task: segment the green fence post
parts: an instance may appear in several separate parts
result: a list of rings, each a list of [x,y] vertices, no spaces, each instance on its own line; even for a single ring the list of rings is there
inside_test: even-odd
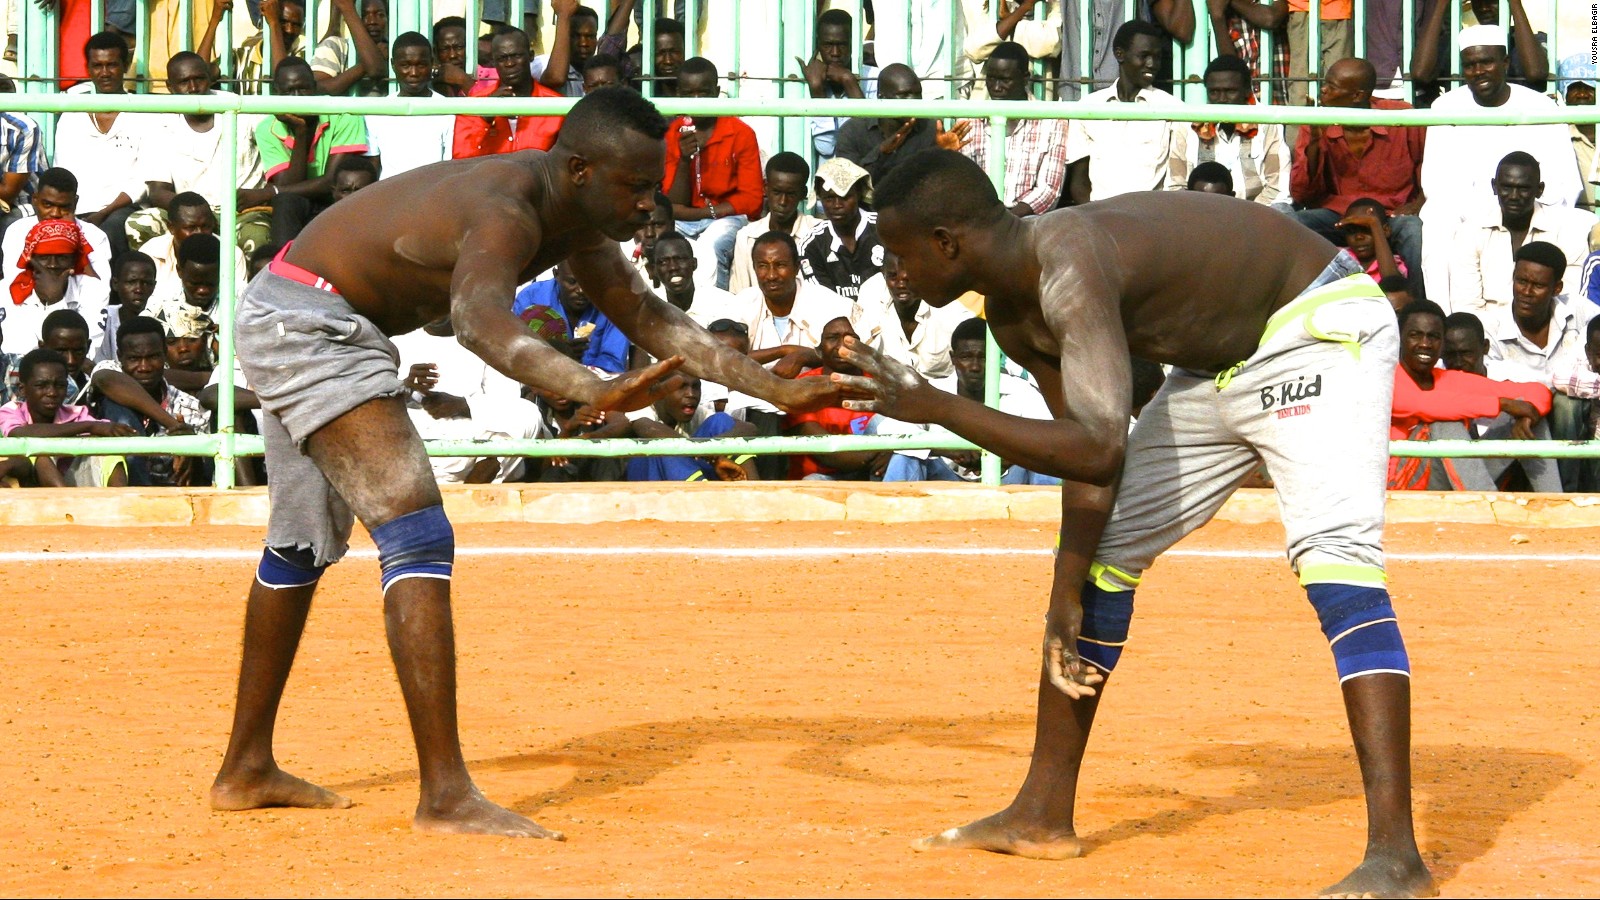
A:
[[[231,110],[222,114],[223,146],[230,164],[230,175],[223,192],[219,230],[223,237],[219,276],[218,329],[220,380],[217,397],[216,428],[219,439],[216,457],[215,483],[220,490],[234,487],[235,431],[234,363],[235,353],[234,330],[237,300],[237,207],[238,113]]]
[[[985,126],[989,129],[988,142],[988,173],[999,195],[1004,198],[1006,164],[1007,118],[1002,115],[992,115]],[[986,342],[985,405],[998,409],[1000,401],[1000,382],[1003,364],[1002,353],[996,342],[991,328],[986,328]],[[983,484],[992,486],[999,485],[1002,475],[1000,457],[985,449],[981,458],[981,479]],[[987,297],[985,303],[985,316],[987,311]]]
[[[641,90],[645,98],[653,98],[655,94],[654,76],[655,72],[655,22],[658,12],[655,0],[640,0],[640,5],[643,11],[641,17],[642,22],[640,30],[641,34],[640,42],[642,71]]]

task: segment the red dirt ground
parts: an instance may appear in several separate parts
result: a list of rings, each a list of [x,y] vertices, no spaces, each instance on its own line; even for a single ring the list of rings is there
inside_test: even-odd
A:
[[[930,895],[1173,896],[1306,895],[1342,876],[1358,859],[1364,837],[1358,777],[1325,641],[1281,559],[1172,558],[1155,567],[1140,593],[1132,643],[1107,697],[1087,765],[1077,827],[1091,850],[1082,860],[1048,863],[969,852],[913,854],[909,840],[999,809],[1021,781],[1030,748],[1040,628],[1049,572],[1047,555],[699,559],[681,555],[464,557],[456,570],[462,721],[467,755],[486,793],[569,835],[567,844],[416,836],[408,827],[417,784],[407,724],[387,657],[373,560],[350,560],[327,575],[285,701],[277,748],[284,766],[353,797],[352,810],[211,813],[204,797],[227,737],[250,562],[185,559],[185,549],[257,548],[259,531],[227,528],[149,530],[78,528],[17,532],[7,549],[63,551],[57,563],[5,563],[0,652],[10,671],[0,692],[0,891],[7,895]],[[1461,553],[1457,561],[1393,562],[1392,585],[1414,660],[1416,802],[1421,845],[1447,896],[1599,893],[1597,749],[1596,561],[1480,561],[1468,554],[1590,554],[1596,530],[1530,532],[1522,544],[1506,528],[1401,526],[1390,529],[1391,553]],[[1047,548],[1050,531],[1027,524],[639,525],[461,527],[465,546],[954,547]],[[1279,528],[1214,524],[1186,543],[1187,548],[1277,549]],[[164,562],[71,562],[73,551],[167,547]]]

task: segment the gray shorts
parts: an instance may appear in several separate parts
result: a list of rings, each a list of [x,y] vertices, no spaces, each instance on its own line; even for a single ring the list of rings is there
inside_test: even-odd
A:
[[[1258,464],[1264,463],[1276,486],[1290,564],[1305,583],[1328,581],[1381,584],[1383,576],[1382,538],[1391,398],[1399,344],[1394,312],[1384,295],[1347,254],[1340,254],[1310,287],[1270,319],[1257,351],[1241,365],[1223,374],[1174,370],[1154,399],[1143,410],[1131,434],[1115,506],[1096,553],[1096,576],[1109,589],[1130,588],[1160,554],[1211,518]]]
[[[305,440],[322,427],[368,401],[402,393],[397,349],[371,321],[354,310],[339,294],[283,277],[268,270],[254,278],[241,297],[236,322],[236,345],[240,365],[249,384],[261,402],[270,507],[267,546],[313,549],[319,566],[337,561],[346,552],[354,518],[349,508],[304,451]]]

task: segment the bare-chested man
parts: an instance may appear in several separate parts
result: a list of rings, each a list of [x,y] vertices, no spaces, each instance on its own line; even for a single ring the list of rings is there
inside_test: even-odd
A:
[[[970,289],[987,296],[987,316],[1001,349],[1036,375],[1057,419],[1023,420],[935,390],[908,368],[856,346],[845,352],[875,378],[832,377],[876,399],[848,403],[912,422],[938,423],[1026,468],[1063,477],[1063,523],[1045,634],[1035,744],[1029,773],[1013,804],[991,817],[918,841],[918,848],[976,848],[1043,858],[1069,858],[1082,853],[1072,819],[1084,747],[1108,676],[1127,639],[1135,586],[1156,557],[1210,517],[1262,460],[1280,495],[1290,559],[1330,641],[1366,790],[1369,833],[1365,860],[1326,894],[1413,896],[1437,891],[1415,845],[1410,805],[1409,664],[1384,581],[1381,543],[1389,406],[1398,342],[1395,318],[1383,294],[1348,255],[1269,209],[1193,192],[1132,194],[1032,219],[1010,216],[979,166],[957,153],[929,150],[903,163],[877,190],[880,233],[925,301],[942,306]],[[1129,436],[1130,354],[1176,367]]]
[[[650,103],[626,88],[592,92],[573,108],[553,149],[440,163],[371,186],[324,212],[245,290],[236,333],[242,367],[263,408],[271,509],[266,549],[248,600],[237,706],[230,743],[210,797],[219,810],[273,806],[348,807],[349,800],[279,770],[271,748],[276,712],[320,574],[345,552],[354,516],[370,531],[379,552],[388,638],[418,751],[421,789],[414,825],[425,831],[559,838],[556,834],[485,799],[467,773],[458,737],[450,585],[454,540],[423,446],[406,413],[396,351],[387,338],[448,316],[460,342],[510,378],[602,410],[630,410],[649,404],[677,381],[662,378],[681,364],[691,373],[791,408],[806,409],[837,402],[838,388],[821,379],[782,381],[727,347],[672,306],[652,296],[617,247],[644,224],[654,206],[667,124]],[[662,363],[606,382],[535,336],[509,311],[517,284],[565,259],[594,305]]]

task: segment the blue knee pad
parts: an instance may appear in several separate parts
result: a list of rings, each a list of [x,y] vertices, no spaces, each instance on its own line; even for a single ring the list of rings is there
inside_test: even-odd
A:
[[[281,548],[266,547],[258,567],[257,581],[265,587],[272,589],[287,589],[315,585],[327,567],[315,565],[315,551],[310,548]]]
[[[1107,590],[1088,580],[1083,587],[1081,597],[1083,616],[1077,647],[1079,657],[1108,674],[1115,668],[1127,641],[1133,608],[1134,592],[1130,590],[1118,591]]]
[[[1384,588],[1333,583],[1314,583],[1305,585],[1308,598],[1319,616],[1322,629],[1330,643],[1340,683],[1365,675],[1384,673],[1410,675],[1409,661],[1388,592]]]
[[[441,505],[435,505],[398,517],[370,531],[377,546],[381,571],[381,584],[384,591],[398,581],[408,578],[433,578],[447,581],[451,578],[455,545],[452,527],[446,517]]]

